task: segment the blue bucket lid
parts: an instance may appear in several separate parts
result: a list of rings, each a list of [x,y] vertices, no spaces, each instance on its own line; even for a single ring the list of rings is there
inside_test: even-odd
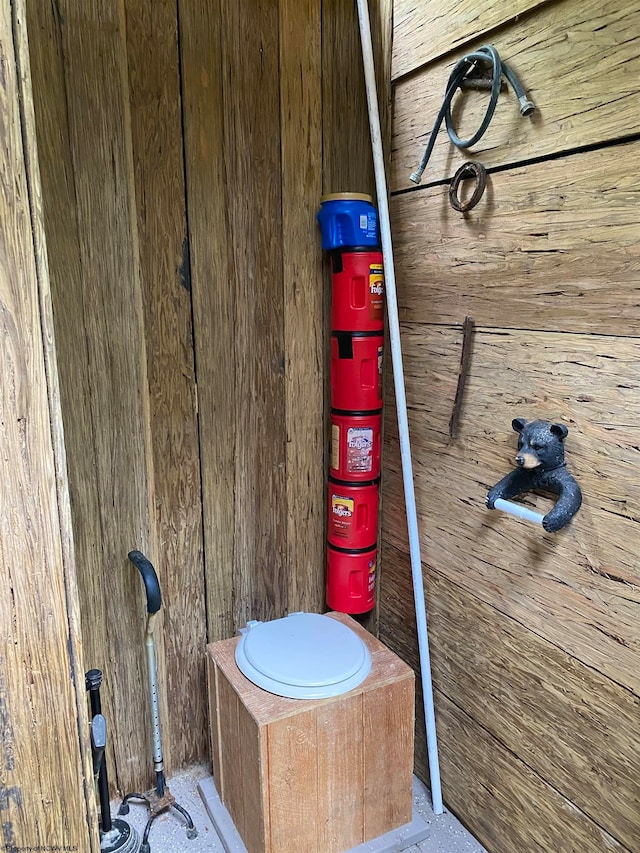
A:
[[[365,643],[353,630],[339,621],[327,616],[311,613],[294,613],[286,617],[268,622],[248,622],[235,651],[236,663],[243,674],[256,685],[273,694],[290,698],[309,699],[338,696],[356,687],[364,681],[371,669],[371,656]]]

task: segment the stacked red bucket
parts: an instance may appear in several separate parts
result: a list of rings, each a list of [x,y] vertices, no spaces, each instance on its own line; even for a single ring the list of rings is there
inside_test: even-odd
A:
[[[377,215],[370,195],[342,193],[323,197],[318,215],[322,233],[322,246],[329,256],[331,267],[331,452],[328,489],[328,531],[326,597],[328,606],[334,610],[351,614],[366,613],[375,605],[379,487],[381,454],[383,349],[384,345],[384,284],[383,257],[380,249]]]

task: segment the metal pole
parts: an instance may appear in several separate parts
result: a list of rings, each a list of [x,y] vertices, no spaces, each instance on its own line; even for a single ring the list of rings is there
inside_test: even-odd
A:
[[[367,0],[357,0],[369,118],[385,274],[385,284],[401,455],[410,550],[425,718],[433,811],[437,815],[443,813],[443,808],[437,744],[426,612],[410,446],[399,325],[391,233],[385,172],[369,15]]]

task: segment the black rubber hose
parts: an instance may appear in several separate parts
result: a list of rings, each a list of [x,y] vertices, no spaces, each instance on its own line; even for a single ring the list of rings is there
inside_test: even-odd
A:
[[[444,98],[433,128],[423,157],[419,167],[410,177],[411,182],[419,183],[431,155],[438,132],[444,119],[449,138],[458,148],[464,149],[472,146],[479,141],[486,131],[493,117],[499,94],[503,75],[511,85],[519,101],[521,116],[530,116],[535,109],[535,105],[528,99],[524,88],[511,68],[501,60],[495,47],[487,45],[462,57],[455,65],[448,80]],[[482,123],[476,132],[467,140],[460,139],[453,127],[451,108],[453,98],[465,78],[470,77],[479,65],[491,67],[493,75],[489,102]]]

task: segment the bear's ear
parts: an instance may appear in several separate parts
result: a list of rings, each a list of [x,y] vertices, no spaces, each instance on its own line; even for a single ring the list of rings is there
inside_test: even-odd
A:
[[[512,420],[512,426],[513,430],[519,433],[523,430],[527,422],[524,418],[516,418]]]
[[[551,424],[550,429],[551,433],[559,437],[561,441],[567,436],[568,432],[568,428],[563,424]]]

